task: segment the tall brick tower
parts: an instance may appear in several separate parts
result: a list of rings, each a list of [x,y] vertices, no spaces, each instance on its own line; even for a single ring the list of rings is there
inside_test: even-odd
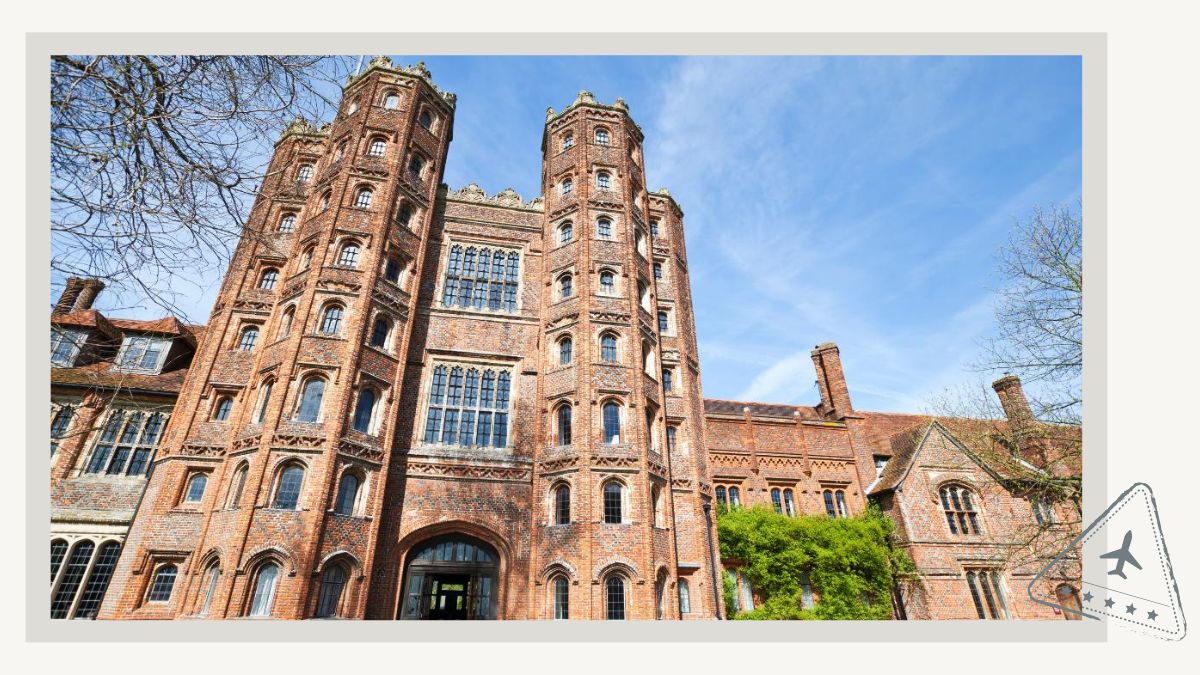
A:
[[[381,56],[347,83],[335,121],[319,129],[299,120],[284,131],[176,407],[100,618],[641,619],[712,618],[720,604],[704,457],[703,412],[681,211],[666,192],[646,193],[641,134],[623,102],[604,106],[585,92],[562,114],[548,114],[544,138],[543,197],[526,202],[510,188],[490,197],[475,184],[453,191],[440,187],[456,100],[435,88],[425,67],[397,68]]]
[[[536,568],[543,572],[534,582],[566,587],[541,594],[547,607],[565,592],[581,616],[601,620],[621,613],[636,619],[712,616],[716,606],[707,537],[700,386],[680,211],[666,193],[649,196],[645,187],[641,131],[620,98],[612,106],[599,104],[589,92],[582,92],[571,106],[559,113],[549,110],[543,140],[543,184],[546,247],[541,282],[545,311],[539,409],[545,443],[538,445],[534,493],[548,496],[535,502]]]
[[[100,618],[227,617],[249,615],[300,618],[322,615],[362,616],[391,452],[411,324],[413,279],[418,278],[452,127],[455,97],[437,90],[423,65],[398,70],[383,56],[347,83],[336,119],[320,130],[298,120],[283,133],[212,313],[206,338],[188,377]]]

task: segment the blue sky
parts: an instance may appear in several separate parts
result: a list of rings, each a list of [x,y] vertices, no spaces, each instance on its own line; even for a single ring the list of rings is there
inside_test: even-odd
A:
[[[1014,221],[1036,206],[1078,201],[1081,181],[1081,63],[1077,57],[439,57],[393,56],[401,64],[425,60],[439,86],[459,95],[445,182],[456,188],[473,181],[492,194],[510,185],[528,199],[539,191],[541,133],[546,106],[562,109],[584,88],[608,104],[621,95],[644,132],[648,188],[668,187],[683,209],[706,397],[809,404],[818,400],[809,350],[823,340],[838,342],[856,409],[922,411],[931,395],[981,377],[969,369],[992,325],[995,255]],[[220,278],[213,278],[187,313],[202,320],[210,310]]]

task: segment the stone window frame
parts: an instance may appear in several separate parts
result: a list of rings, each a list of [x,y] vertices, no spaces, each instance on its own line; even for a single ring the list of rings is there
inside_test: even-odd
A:
[[[212,481],[212,470],[207,468],[193,467],[186,468],[185,480],[181,482],[182,487],[175,507],[185,509],[200,509],[209,495],[210,489],[209,485]],[[191,499],[193,489],[197,480],[203,480],[204,484],[200,489],[199,499]]]
[[[309,480],[310,467],[302,458],[295,456],[284,456],[277,460],[270,473],[271,477],[267,499],[262,508],[270,510],[296,512],[309,510],[304,506],[305,498],[305,488]],[[281,485],[284,472],[291,467],[298,467],[302,472],[294,508],[285,508],[277,507],[276,503]]]
[[[463,369],[465,387],[465,377],[470,368],[480,371],[480,390],[476,396],[482,396],[482,373],[490,368],[497,372],[497,386],[500,373],[508,373],[509,379],[508,408],[502,411],[493,407],[487,410],[493,414],[489,433],[494,443],[495,431],[495,413],[500,412],[506,415],[505,445],[499,448],[492,443],[485,444],[475,443],[469,448],[498,453],[511,453],[515,448],[516,414],[519,382],[517,364],[511,361],[465,358],[432,356],[425,367],[426,373],[422,375],[419,396],[420,405],[417,412],[419,425],[414,436],[416,445],[427,446],[463,448],[458,445],[447,446],[440,439],[444,431],[444,418],[439,420],[438,441],[430,443],[424,440],[428,434],[430,400],[434,377],[438,367],[445,367],[447,389],[453,369],[458,367]],[[478,418],[472,423],[476,425],[475,441],[478,440]],[[483,411],[482,403],[478,403],[474,412]],[[449,407],[444,403],[439,406],[444,409]]]
[[[937,509],[943,516],[941,520],[946,528],[946,533],[956,539],[967,537],[974,539],[986,537],[987,532],[985,526],[986,514],[979,488],[971,483],[959,478],[948,478],[937,483],[934,488]],[[952,488],[958,490],[959,506],[966,505],[966,508],[959,509],[954,503],[954,497],[947,492],[944,499],[948,500],[943,504],[943,492]],[[958,524],[967,520],[971,521],[972,532],[963,532]],[[956,525],[952,528],[950,521],[951,516],[955,518]],[[955,508],[950,509],[946,508],[947,503]]]
[[[264,423],[269,405],[271,396],[275,394],[274,389],[278,382],[278,378],[274,375],[267,375],[261,378],[256,388],[255,403],[251,420],[251,425],[260,425]]]
[[[79,454],[79,459],[73,473],[76,477],[89,474],[96,476],[109,476],[147,479],[153,468],[154,457],[161,445],[166,429],[174,408],[165,409],[160,405],[131,401],[123,401],[108,406],[104,412],[102,424],[94,424],[86,440],[86,451]],[[118,446],[131,448],[121,472],[109,474],[109,469],[116,455]],[[141,413],[136,436],[132,442],[121,443],[132,413]],[[88,470],[100,445],[110,445],[104,465],[95,472]],[[153,445],[145,443],[146,429],[151,417],[157,414],[161,418]],[[128,473],[138,450],[147,450],[145,470],[137,474]],[[105,432],[116,414],[122,415],[122,420],[111,441],[102,440]]]
[[[276,265],[264,265],[260,271],[255,289],[264,291],[273,292],[277,289],[280,279],[281,270]],[[269,275],[274,274],[273,278]]]
[[[638,294],[638,306],[643,309],[649,314],[653,313],[656,299],[653,292],[653,288],[649,281],[639,276],[637,284]]]
[[[237,510],[241,508],[241,503],[245,498],[245,488],[249,473],[250,463],[249,458],[242,458],[235,466],[230,479],[225,487],[225,492],[222,502],[224,510]],[[241,478],[240,486],[237,484]]]
[[[631,595],[629,588],[631,581],[627,574],[618,570],[613,570],[604,575],[601,584],[604,595],[603,605],[606,620],[629,620],[629,610]],[[620,617],[616,619],[611,618],[614,612],[613,607],[613,601],[609,598],[612,591],[611,585],[613,581],[620,581],[622,594],[620,608]]]
[[[388,386],[381,380],[361,374],[359,380],[353,388],[354,394],[350,411],[349,428],[356,432],[370,436],[380,436],[383,429],[386,416],[386,404],[390,394]],[[375,397],[366,431],[358,430],[352,424],[357,413],[359,397],[364,390],[371,390]]]
[[[664,482],[651,479],[649,504],[651,508],[651,514],[650,521],[653,528],[658,529],[669,529],[666,513],[666,492],[667,488]]]
[[[395,88],[389,87],[382,92],[379,101],[379,107],[380,107],[386,110],[399,110],[403,99],[399,90]],[[394,97],[395,101],[395,106],[388,106],[389,98]]]
[[[366,518],[366,509],[369,501],[370,485],[373,472],[358,463],[350,462],[344,462],[338,468],[335,481],[336,489],[331,493],[332,502],[328,513],[345,517]],[[339,509],[342,498],[342,484],[347,476],[353,476],[358,482],[355,495],[349,513],[343,513]]]
[[[729,479],[722,479],[724,480],[714,481],[713,487],[714,491],[714,500],[720,506],[732,509],[737,508],[742,508],[744,505],[741,498],[744,485],[744,481],[737,481]],[[736,496],[737,502],[732,501]],[[732,491],[737,490],[736,494]]]
[[[281,210],[276,227],[276,232],[280,234],[289,234],[294,233],[298,222],[300,221],[300,211],[292,209]],[[285,229],[284,225],[288,220],[289,216],[291,219],[288,229]]]
[[[554,226],[554,243],[556,248],[567,246],[575,241],[574,223],[571,218],[565,218]],[[568,239],[563,239],[564,233],[568,228],[571,233]]]
[[[233,346],[233,351],[249,353],[253,353],[259,344],[259,340],[263,333],[261,324],[255,321],[243,321],[235,335],[235,342]],[[253,337],[249,336],[253,333]]]
[[[620,331],[615,327],[606,327],[598,328],[596,338],[596,363],[613,366],[620,365],[624,365],[626,361],[624,353],[624,338]],[[615,353],[615,360],[610,361],[603,358],[603,340],[606,335],[612,335],[615,339],[614,351]]]
[[[600,439],[600,444],[607,446],[621,445],[630,443],[632,434],[628,415],[629,407],[627,402],[622,396],[615,394],[606,394],[598,402],[599,414],[595,423],[598,425],[597,434]],[[615,404],[617,408],[618,433],[616,442],[610,441],[610,436],[606,433],[604,415],[604,409],[610,404]]]
[[[611,298],[620,298],[623,291],[621,268],[618,264],[601,263],[597,268],[596,273],[596,282],[594,290],[594,294],[600,297]],[[613,278],[613,287],[611,292],[605,292],[601,280],[602,275],[607,272],[611,274]]]
[[[574,406],[569,398],[563,398],[553,403],[551,407],[551,425],[552,447],[567,447],[573,445],[576,435],[575,425]],[[564,410],[568,411],[567,420],[568,427],[567,434],[562,433],[561,415]],[[563,435],[570,436],[564,442]]]
[[[407,175],[419,184],[423,186],[426,179],[426,172],[434,161],[414,145],[409,148],[403,170]],[[414,161],[419,162],[420,166],[418,171],[413,172],[412,167]]]
[[[327,211],[332,203],[332,189],[328,188],[321,194],[318,204],[318,212],[323,213]]]
[[[292,402],[286,417],[287,421],[299,424],[322,425],[327,421],[327,415],[329,404],[329,398],[334,381],[329,372],[322,368],[307,367],[302,369],[292,378],[296,384],[292,387],[293,391]],[[320,401],[316,414],[316,419],[312,421],[301,421],[299,417],[303,402],[304,395],[308,385],[317,380],[323,381]]]
[[[297,166],[294,182],[302,185],[310,183],[315,176],[315,163],[308,161],[302,161]],[[306,170],[307,168],[307,176],[305,176]]]
[[[653,380],[658,381],[661,376],[658,364],[658,355],[657,345],[644,337],[641,341],[642,371],[645,375]]]
[[[596,215],[592,220],[593,225],[591,233],[594,239],[601,241],[621,241],[620,230],[619,226],[621,221],[614,213],[602,212]],[[600,223],[601,219],[609,221],[611,236],[605,236],[600,233]]]
[[[676,309],[673,304],[660,302],[655,313],[655,325],[658,329],[661,335],[669,337],[678,337],[678,328],[676,320]],[[657,314],[665,314],[667,327],[665,331],[661,328],[661,322]]]
[[[279,319],[276,323],[274,341],[276,342],[289,337],[295,324],[295,316],[298,304],[297,302],[289,302],[283,306]]]
[[[327,338],[343,338],[343,333],[350,318],[350,308],[347,302],[339,298],[329,298],[320,303],[319,310],[315,314],[315,319],[309,335]],[[322,328],[325,323],[325,316],[328,310],[334,307],[339,307],[342,313],[336,329],[332,332],[324,332]]]
[[[440,135],[440,125],[441,117],[431,105],[422,100],[418,105],[417,113],[414,119],[419,127],[436,137]],[[428,126],[421,121],[424,116],[428,116],[429,120]]]
[[[396,223],[411,230],[414,220],[419,222],[421,210],[419,206],[406,196],[401,195],[396,201],[396,213],[393,219]],[[401,213],[408,212],[408,220],[401,219]]]
[[[381,259],[379,278],[397,289],[404,290],[407,281],[410,273],[411,261],[400,251],[394,247],[390,250],[387,250]],[[398,272],[396,280],[388,279],[388,265],[394,261]]]
[[[434,307],[438,309],[467,312],[497,316],[520,316],[524,310],[524,279],[526,271],[527,251],[524,245],[507,242],[499,242],[471,237],[444,236],[437,268],[437,284],[434,290]],[[498,251],[505,253],[505,281],[499,282],[488,281],[489,285],[493,283],[507,284],[508,272],[508,259],[513,252],[517,254],[515,306],[511,311],[505,308],[506,301],[502,293],[499,309],[488,308],[486,298],[484,307],[476,308],[472,302],[467,306],[461,306],[457,300],[462,295],[456,295],[456,303],[448,307],[444,302],[446,286],[448,279],[451,253],[456,246],[461,247],[464,254],[468,248],[487,249],[493,254]],[[455,280],[460,281],[464,276],[460,273]]]
[[[150,572],[146,578],[146,586],[142,595],[142,605],[152,605],[165,606],[170,604],[176,597],[177,586],[183,577],[182,567],[183,560],[176,557],[166,557],[152,559]],[[168,567],[173,568],[174,575],[166,598],[161,600],[152,600],[151,596],[154,592],[159,577]]]
[[[567,197],[574,194],[574,183],[572,175],[567,175],[557,182],[557,189],[559,197]]]
[[[555,527],[573,524],[575,520],[575,500],[574,487],[570,479],[564,475],[551,480],[546,492],[546,500],[547,526]],[[559,498],[559,492],[563,489],[567,490],[567,505],[566,522],[559,522],[559,512],[558,508]]]
[[[963,568],[963,578],[972,597],[973,604],[977,612],[977,618],[981,620],[1008,620],[1012,618],[1007,599],[1010,596],[1002,569],[993,566],[965,564]],[[995,592],[995,597],[988,593],[989,589]],[[977,582],[982,576],[984,583]]]
[[[594,124],[591,136],[592,144],[608,147],[617,147],[617,144],[614,142],[615,136],[607,124]],[[601,134],[604,134],[604,140],[601,140]]]
[[[224,391],[215,391],[210,408],[208,419],[213,422],[221,424],[227,424],[231,422],[235,414],[234,408],[236,396],[234,392]],[[218,417],[221,413],[221,408],[223,403],[228,403],[228,408],[223,419]]]
[[[822,501],[822,506],[827,516],[835,518],[849,518],[853,516],[845,494],[851,485],[844,482],[820,482],[818,488],[818,495]]]
[[[599,165],[595,167],[593,186],[597,192],[605,194],[615,194],[619,192],[619,188],[615,170],[611,167],[604,165]],[[607,186],[602,185],[602,180],[607,183]]]
[[[375,189],[373,185],[367,184],[359,184],[355,186],[353,193],[354,198],[350,206],[355,209],[363,211],[370,211],[374,200],[374,195]]]
[[[574,266],[569,266],[554,273],[553,280],[553,293],[554,297],[551,304],[563,302],[576,298],[578,294],[578,289],[575,280]]]
[[[374,133],[367,136],[364,140],[364,154],[366,157],[379,158],[381,159],[386,157],[388,153],[390,143],[385,135],[380,133]],[[378,145],[382,148],[377,154],[375,150]]]
[[[550,354],[551,370],[570,367],[574,365],[577,357],[575,346],[575,340],[573,332],[568,330],[561,332],[549,341],[550,345]],[[572,344],[569,348],[570,361],[562,363],[562,349],[563,343],[568,341]]]
[[[634,492],[628,478],[620,474],[606,473],[599,475],[597,485],[598,489],[596,493],[600,496],[596,506],[598,513],[596,514],[597,522],[603,525],[630,525],[635,524],[633,518],[633,496]],[[620,489],[619,496],[621,501],[620,506],[620,522],[607,522],[606,491],[609,485],[617,485]]]
[[[559,152],[563,152],[574,147],[574,133],[572,129],[568,129],[559,135]]]
[[[370,321],[370,329],[366,333],[365,345],[383,353],[394,356],[395,352],[398,320],[389,311],[379,308],[375,308],[372,313]],[[375,326],[381,320],[386,322],[388,327],[383,346],[374,344],[375,332]]]
[[[50,418],[51,428],[51,458],[57,456],[57,449],[63,440],[70,437],[77,422],[79,410],[82,405],[82,399],[59,399],[52,397]],[[59,417],[65,414],[67,418],[64,427],[56,432],[54,427]]]

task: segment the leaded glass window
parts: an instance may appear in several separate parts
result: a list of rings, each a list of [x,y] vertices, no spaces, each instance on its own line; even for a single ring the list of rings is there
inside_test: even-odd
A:
[[[347,243],[341,249],[338,259],[337,265],[344,267],[357,267],[360,250],[358,244],[354,243]]]
[[[214,415],[214,420],[219,421],[227,421],[231,412],[232,404],[232,399],[228,397],[223,397],[218,400]]]
[[[251,616],[270,616],[275,598],[279,567],[274,563],[267,563],[261,567],[256,578],[249,614]]]
[[[334,335],[338,333],[344,312],[343,308],[339,305],[330,305],[324,310],[319,329],[321,333],[328,335]]]
[[[169,602],[178,573],[177,567],[173,564],[168,564],[159,568],[155,574],[147,598],[147,602]]]
[[[611,176],[606,172],[599,172],[596,177],[597,189],[603,191],[611,191]]]
[[[833,494],[831,490],[824,490],[823,493],[824,504],[828,517],[836,517],[837,513],[833,498]]]
[[[998,572],[994,570],[969,570],[966,575],[968,585],[979,619],[1007,619],[1007,609]]]
[[[317,422],[320,415],[325,385],[325,380],[319,377],[314,377],[306,380],[302,389],[300,400],[296,415],[296,420],[302,422]]]
[[[569,178],[562,180],[561,187],[561,194],[564,196],[571,194],[573,189],[573,181]]]
[[[939,492],[942,506],[951,533],[967,535],[981,533],[972,495],[970,491],[955,485],[948,485],[941,488]]]
[[[72,406],[61,406],[54,414],[52,418],[50,434],[51,438],[51,455],[53,456],[56,452],[59,444],[66,435],[69,429],[75,413],[75,408]]]
[[[72,366],[87,337],[87,332],[79,330],[53,328],[51,338],[51,359],[53,365],[64,366],[68,367]]]
[[[600,273],[599,280],[601,294],[606,295],[611,295],[615,294],[615,275],[612,271],[605,270]]]
[[[653,265],[653,274],[655,279],[659,280],[663,279],[663,265],[659,262],[654,262]]]
[[[161,368],[162,362],[171,344],[171,339],[145,336],[131,336],[125,338],[118,360],[117,364],[120,369],[156,372]]]
[[[616,444],[620,443],[621,437],[620,406],[616,402],[610,401],[604,404],[602,408],[603,442],[609,444]]]
[[[398,257],[393,256],[386,259],[383,276],[389,282],[395,284],[399,284],[403,268],[401,261]]]
[[[567,274],[559,278],[559,290],[560,298],[565,299],[571,297],[572,293],[572,284],[573,280],[571,275]]]
[[[296,218],[295,214],[287,213],[282,216],[277,230],[281,233],[290,233],[294,231],[295,227]]]
[[[715,490],[716,500],[719,507],[727,506],[727,499],[726,488],[722,486],[718,486]]]
[[[188,489],[184,501],[189,502],[200,502],[203,498],[208,479],[206,474],[197,474],[192,477],[189,483]]]
[[[560,620],[564,620],[569,618],[569,582],[565,576],[560,575],[555,578],[553,583],[554,601],[554,618]]]
[[[623,577],[617,574],[613,574],[607,578],[605,584],[606,594],[605,603],[607,620],[625,620],[625,582]]]
[[[786,515],[790,516],[794,516],[796,515],[794,499],[794,494],[792,489],[784,489],[784,503]]]
[[[274,382],[273,380],[268,380],[263,386],[261,390],[259,403],[255,419],[255,423],[262,424],[267,413]]]
[[[677,448],[677,443],[678,427],[674,425],[668,425],[666,428],[667,447],[669,452],[674,452]]]
[[[667,334],[669,331],[670,326],[668,313],[664,311],[659,311],[657,314],[658,327],[661,333]]]
[[[243,330],[238,343],[238,351],[252,351],[257,341],[259,330],[256,326],[250,326]]]
[[[434,368],[431,380],[424,438],[424,442],[467,447],[507,447],[508,440],[511,376],[509,371],[487,366],[457,366],[439,365]]]
[[[597,237],[605,239],[609,239],[613,238],[613,225],[612,220],[606,217],[602,217],[597,220]]]
[[[239,508],[247,477],[248,473],[248,467],[244,462],[236,471],[232,480],[227,506],[231,509],[235,509]]]
[[[376,400],[376,394],[374,390],[369,388],[365,388],[360,391],[356,404],[352,425],[354,430],[364,433],[369,433],[372,418],[374,411]]]
[[[603,490],[603,500],[604,522],[608,524],[619,524],[623,522],[623,489],[622,485],[614,481],[605,484]]]
[[[617,362],[617,339],[615,335],[611,333],[605,333],[601,338],[601,360],[605,362],[613,363]]]
[[[299,167],[297,174],[297,180],[301,183],[306,183],[312,178],[314,169],[312,164],[304,164]]]
[[[554,504],[555,514],[554,523],[558,525],[563,525],[571,523],[570,514],[570,487],[564,484],[557,487],[554,492]]]
[[[690,613],[690,591],[688,581],[685,579],[679,579],[678,584],[678,591],[679,611],[681,615]]]
[[[340,481],[335,508],[335,512],[341,515],[353,515],[360,484],[358,476],[351,472],[346,472],[342,477]]]
[[[213,563],[207,569],[205,575],[205,588],[203,601],[198,613],[201,616],[208,616],[219,580],[220,574],[220,569],[219,564]]]
[[[391,329],[390,322],[384,317],[377,317],[373,325],[371,334],[370,345],[382,349],[386,348],[387,340]]]
[[[389,92],[385,95],[384,102],[384,108],[393,110],[398,108],[399,102],[399,96],[393,92]]]
[[[781,490],[777,488],[772,488],[770,492],[773,508],[776,513],[783,513],[782,504],[782,497]]]
[[[608,130],[604,128],[597,128],[595,131],[595,142],[600,145],[608,145],[610,138]]]
[[[565,244],[570,242],[573,237],[573,224],[569,221],[559,226],[558,231],[560,244]]]
[[[844,491],[838,489],[835,493],[835,499],[839,516],[844,518],[849,516],[847,505],[846,506]]]
[[[168,416],[159,412],[146,415],[144,411],[116,410],[112,411],[97,440],[90,459],[85,468],[85,473],[105,473],[111,475],[125,474],[131,476],[144,475],[160,437]]]
[[[368,150],[368,156],[377,157],[383,157],[386,151],[386,141],[381,138],[376,138],[371,140]]]
[[[443,285],[443,296],[442,301],[444,306],[494,311],[515,312],[517,308],[517,289],[519,278],[519,252],[469,246],[455,245],[450,249]]]
[[[418,122],[422,127],[428,131],[432,131],[433,119],[431,113],[427,110],[422,110],[418,118]]]
[[[263,274],[258,287],[263,290],[272,290],[277,283],[279,274],[277,269],[272,268],[268,268]]]
[[[569,445],[572,441],[572,407],[568,404],[563,404],[557,408],[557,433],[558,445]]]
[[[573,341],[568,337],[560,340],[558,344],[559,348],[559,357],[560,365],[569,365],[572,361]]]
[[[373,196],[373,192],[369,189],[362,189],[357,192],[354,204],[355,208],[366,209],[370,207]]]
[[[666,392],[671,392],[673,388],[673,371],[669,368],[664,368],[662,371],[662,378],[664,390]]]
[[[68,546],[67,541],[59,539],[52,541],[50,554],[51,564],[51,582],[53,582],[61,566],[62,562],[65,557]]]
[[[79,588],[82,583],[96,545],[91,540],[84,540],[76,544],[70,555],[69,559],[51,603],[51,619],[63,619],[67,618]]]
[[[95,619],[112,576],[121,551],[121,544],[111,541],[105,543],[101,546],[92,570],[75,611],[74,618],[79,619]]]
[[[279,476],[275,497],[272,504],[272,508],[284,510],[296,510],[305,469],[296,464],[290,464],[282,471]]]
[[[732,507],[736,508],[741,506],[740,495],[740,489],[737,487],[730,487],[728,492],[731,506]]]
[[[322,579],[321,590],[316,617],[331,617],[336,616],[346,579],[346,573],[344,567],[340,565],[332,565],[325,572]]]

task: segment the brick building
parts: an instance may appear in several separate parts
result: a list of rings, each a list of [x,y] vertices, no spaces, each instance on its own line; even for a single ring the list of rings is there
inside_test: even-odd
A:
[[[814,350],[822,401],[812,408],[703,400],[681,209],[665,190],[646,190],[641,131],[620,99],[606,106],[584,91],[568,108],[545,114],[541,197],[527,201],[510,189],[490,197],[475,185],[451,191],[440,183],[453,128],[456,97],[437,88],[423,66],[400,68],[381,56],[347,84],[336,119],[319,129],[299,120],[284,130],[205,329],[153,321],[156,331],[188,346],[189,369],[147,374],[161,380],[163,405],[178,397],[157,442],[152,475],[119,487],[108,471],[89,472],[108,428],[98,427],[57,459],[54,481],[94,479],[91,496],[114,513],[112,559],[100,619],[269,617],[405,619],[706,619],[723,613],[711,502],[777,503],[791,513],[860,512],[893,451],[891,439],[927,422],[921,417],[858,413],[852,408],[836,345]],[[119,489],[143,495],[129,530],[129,508],[100,493]],[[124,322],[122,330],[152,332],[146,325]],[[73,561],[77,547],[68,547],[56,556]],[[70,567],[52,561],[53,577]],[[81,368],[55,369],[56,379]]]

